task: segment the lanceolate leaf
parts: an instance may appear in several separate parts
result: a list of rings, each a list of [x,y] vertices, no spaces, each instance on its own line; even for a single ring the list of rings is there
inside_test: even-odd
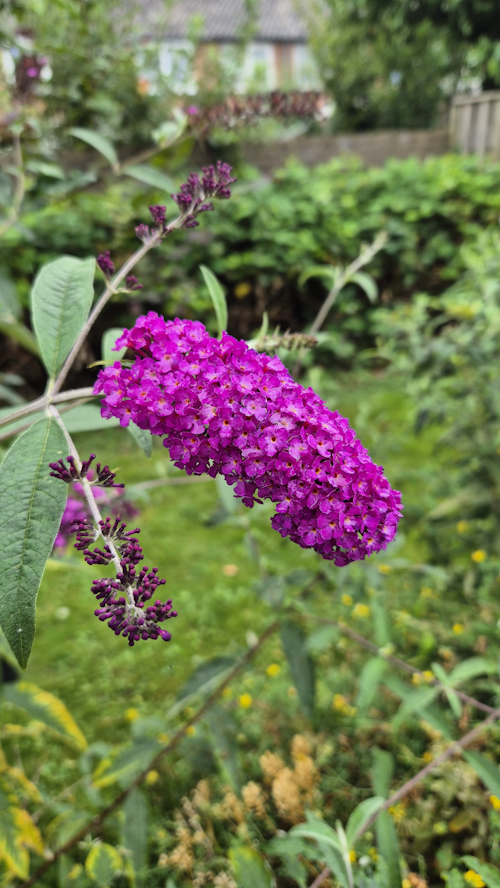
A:
[[[476,771],[480,778],[491,793],[500,799],[500,769],[498,765],[480,753],[465,751],[463,754],[466,760]]]
[[[113,363],[121,360],[127,350],[126,347],[122,348],[118,351],[114,351],[116,340],[123,334],[123,328],[109,328],[103,335],[101,345],[102,358],[105,362]]]
[[[202,273],[203,277],[213,303],[218,325],[218,338],[221,339],[223,331],[227,329],[228,316],[226,300],[224,292],[220,283],[211,270],[204,265],[200,265],[200,269]]]
[[[98,133],[85,128],[75,127],[70,130],[70,134],[90,145],[102,154],[109,162],[114,169],[118,169],[119,163],[115,148],[110,141]]]
[[[55,377],[75,342],[87,318],[93,297],[93,283],[95,268],[95,260],[91,257],[82,260],[66,255],[43,267],[36,278],[32,292],[32,310],[33,324],[38,340],[43,361],[50,377]]]
[[[228,855],[235,870],[237,882],[239,888],[274,888],[275,884],[275,880],[271,870],[264,858],[256,848],[245,846],[239,846],[229,850]]]
[[[175,183],[166,175],[157,169],[153,167],[145,165],[136,165],[123,169],[124,174],[153,187],[166,192],[170,194],[176,191]]]
[[[375,824],[375,829],[379,853],[386,866],[387,876],[387,888],[401,888],[401,870],[400,866],[398,841],[394,822],[389,814],[385,811],[380,811]],[[394,770],[394,760],[392,755],[387,751],[374,746],[373,753],[372,783],[376,794],[385,798],[389,795],[390,784]]]
[[[6,685],[4,689],[4,696],[5,700],[22,708],[33,718],[41,722],[70,742],[80,751],[84,751],[87,746],[87,741],[66,706],[55,696],[31,683],[23,681]]]
[[[134,422],[130,422],[127,428],[128,431],[144,452],[147,457],[150,458],[152,453],[152,434],[147,430],[140,429]],[[107,422],[107,420],[103,420],[103,422]]]
[[[2,552],[0,558],[0,624],[21,667],[26,668],[34,637],[36,597],[47,560],[51,553],[66,501],[68,486],[50,476],[49,462],[57,460],[66,454],[67,445],[62,432],[53,419],[39,420],[16,440],[0,465],[0,537],[2,541]]]
[[[306,649],[306,637],[299,625],[291,621],[287,621],[282,624],[281,631],[281,638],[283,646],[289,665],[292,678],[295,686],[305,715],[310,719],[313,713],[315,696],[315,681],[314,664]]]
[[[139,885],[143,883],[147,859],[148,823],[148,808],[146,800],[142,792],[134,787],[125,801],[123,808],[124,821],[122,831],[122,844],[130,853],[130,860],[133,871],[135,884]]]

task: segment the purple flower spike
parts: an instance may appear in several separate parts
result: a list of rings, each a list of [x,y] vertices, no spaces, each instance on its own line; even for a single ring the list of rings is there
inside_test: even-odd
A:
[[[212,166],[204,167],[202,171],[203,175],[192,173],[188,178],[187,182],[180,186],[180,193],[171,196],[182,211],[187,214],[184,224],[185,229],[198,226],[195,216],[201,212],[213,210],[213,204],[206,198],[226,199],[231,196],[229,185],[236,181],[236,178],[231,176],[232,168],[227,164],[217,161],[216,167]]]
[[[401,494],[391,488],[380,467],[374,464],[343,416],[329,410],[315,393],[294,382],[279,358],[258,353],[224,333],[221,341],[212,338],[201,323],[187,320],[167,321],[151,311],[116,341],[116,348],[127,347],[140,353],[131,367],[125,368],[118,363],[100,371],[94,391],[102,394],[102,417],[117,416],[124,427],[132,420],[141,428],[162,436],[176,466],[192,474],[223,475],[245,506],[252,507],[255,501],[269,499],[277,505],[271,524],[280,534],[342,566],[383,549],[394,538],[401,513]]]
[[[100,269],[103,273],[108,279],[114,275],[115,271],[115,267],[110,257],[110,252],[106,251],[105,253],[98,256],[96,261]]]

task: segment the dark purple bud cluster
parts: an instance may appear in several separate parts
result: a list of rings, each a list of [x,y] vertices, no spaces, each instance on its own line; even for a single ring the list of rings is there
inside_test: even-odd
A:
[[[105,276],[109,279],[114,275],[115,271],[115,267],[110,257],[110,252],[106,251],[105,253],[98,256],[96,260],[98,266]]]
[[[182,214],[180,224],[178,220],[175,227],[192,228],[197,226],[196,216],[202,212],[213,210],[213,206],[209,199],[228,199],[231,195],[229,186],[237,179],[231,176],[232,168],[219,160],[215,166],[203,167],[202,174],[194,173],[190,174],[187,181],[180,186],[180,192],[171,196],[178,206]],[[163,235],[167,235],[170,229],[166,221],[166,207],[157,205],[149,207],[156,231]],[[143,223],[135,228],[136,236],[147,245],[156,232]]]
[[[210,336],[201,323],[188,320],[167,321],[151,311],[118,339],[115,348],[127,347],[138,353],[133,366],[124,368],[119,362],[100,371],[94,392],[103,394],[103,418],[116,417],[124,427],[131,421],[157,435],[162,435],[175,465],[191,474],[223,475],[245,506],[252,507],[256,499],[269,499],[277,505],[271,524],[280,534],[342,566],[384,549],[394,537],[402,510],[400,493],[392,489],[380,466],[375,465],[344,417],[329,410],[315,393],[294,381],[278,357],[258,353],[225,333],[219,341]]]
[[[70,455],[65,459],[69,465],[69,470],[64,464],[62,459],[55,463],[49,463],[50,468],[53,470],[49,475],[67,483],[84,480],[87,477],[91,464],[96,457],[96,454],[91,454],[88,460],[82,462],[80,471],[76,466],[74,457]],[[96,478],[90,482],[92,485],[107,488],[125,488],[123,483],[118,484],[114,483],[116,472],[111,471],[108,465],[101,467],[100,462],[95,467]]]
[[[106,621],[115,634],[128,637],[130,647],[140,640],[161,638],[166,641],[170,640],[171,634],[157,625],[178,615],[172,608],[172,600],[163,603],[159,600],[151,601],[158,587],[165,584],[165,580],[157,577],[157,567],[150,571],[146,565],[137,572],[136,567],[143,559],[143,552],[135,535],[141,530],[126,531],[126,524],[117,519],[113,522],[109,517],[100,521],[100,532],[105,540],[104,548],[88,548],[96,540],[96,530],[89,519],[79,519],[74,522],[72,530],[77,536],[75,547],[84,553],[85,560],[89,565],[101,564],[108,565],[113,559],[110,542],[118,555],[121,569],[114,578],[104,578],[93,581],[92,591],[102,606],[94,611],[100,621]]]
[[[53,471],[49,473],[51,476],[68,483],[81,480],[87,477],[88,472],[92,462],[96,458],[96,454],[91,454],[88,460],[83,462],[80,471],[76,466],[74,457],[70,455],[66,458],[69,468],[64,465],[64,461],[61,459],[57,462],[48,464]]]
[[[186,183],[180,185],[180,193],[171,196],[182,211],[188,215],[182,227],[189,228],[195,227],[199,224],[195,217],[201,212],[213,210],[213,204],[206,199],[228,199],[232,195],[229,186],[237,179],[231,176],[232,169],[228,164],[217,161],[216,166],[203,167],[201,176],[196,173],[190,174]]]
[[[126,289],[130,291],[135,291],[143,289],[143,286],[134,275],[128,275],[126,278]]]

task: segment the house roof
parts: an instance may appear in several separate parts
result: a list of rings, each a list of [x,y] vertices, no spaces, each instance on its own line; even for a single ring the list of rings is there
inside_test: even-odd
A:
[[[170,8],[164,0],[150,0],[142,6],[141,16],[143,25],[150,36],[162,39],[186,39],[189,35],[190,24],[194,16],[203,18],[202,40],[206,42],[223,42],[236,40],[247,19],[245,0],[174,0]],[[253,39],[257,41],[280,42],[296,42],[305,43],[308,37],[305,25],[297,11],[295,0],[257,0],[257,21]]]

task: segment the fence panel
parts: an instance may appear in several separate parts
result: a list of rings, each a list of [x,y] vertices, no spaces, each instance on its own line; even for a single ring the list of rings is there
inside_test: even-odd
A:
[[[450,117],[450,147],[458,150],[462,153],[475,153],[482,156],[490,155],[495,159],[500,160],[500,91],[488,91],[475,96],[471,95],[454,96]]]

